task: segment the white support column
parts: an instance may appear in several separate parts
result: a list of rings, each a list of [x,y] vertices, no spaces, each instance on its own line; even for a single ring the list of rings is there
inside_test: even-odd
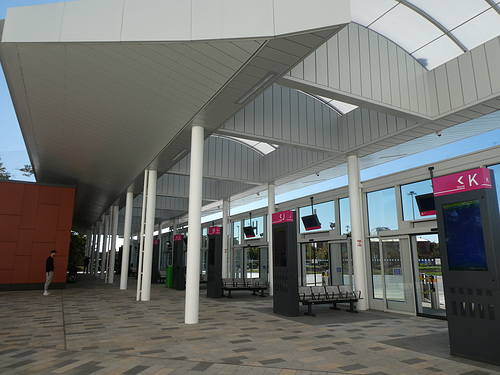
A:
[[[107,248],[108,244],[107,239],[109,231],[109,215],[104,214],[103,219],[104,234],[102,240],[102,244],[101,265],[101,270],[100,279],[104,279],[105,281],[106,268],[107,252]]]
[[[269,295],[272,296],[273,294],[273,244],[272,221],[272,215],[275,211],[275,185],[273,181],[268,184],[268,236],[269,240],[268,247],[268,261],[269,283]]]
[[[104,230],[104,224],[102,220],[102,218],[98,223],[97,241],[96,244],[96,258],[94,268],[95,266],[94,273],[95,277],[99,277],[98,271],[99,269],[99,259],[102,242],[102,237]]]
[[[109,266],[108,283],[113,284],[114,280],[115,262],[116,253],[116,249],[118,225],[119,207],[116,205],[112,207],[112,219],[111,242],[110,255]]]
[[[228,272],[228,240],[229,232],[228,228],[229,210],[229,201],[225,198],[223,201],[223,206],[222,211],[223,209],[222,226],[223,230],[222,247],[223,251],[222,258],[222,278],[227,278]]]
[[[363,298],[358,301],[356,307],[359,310],[367,310],[368,307],[367,302],[367,278],[365,262],[363,227],[363,220],[361,204],[361,195],[360,176],[359,157],[353,155],[347,156],[348,178],[348,184],[351,224],[352,253],[355,289],[360,291]]]
[[[153,240],[154,226],[156,203],[156,196],[157,174],[157,170],[149,170],[148,183],[147,203],[146,208],[146,214],[144,244],[143,272],[142,279],[141,301],[149,301],[150,299],[153,250]]]
[[[192,130],[191,149],[190,178],[188,224],[189,236],[187,254],[187,274],[185,304],[185,324],[197,324],[199,317],[199,291],[200,269],[201,220],[202,191],[203,169],[204,128],[198,126],[193,126]]]
[[[122,261],[120,283],[120,290],[127,290],[127,285],[128,275],[130,260],[130,246],[131,232],[132,212],[133,196],[133,192],[127,192],[126,197],[125,215],[124,224],[124,238],[122,254]]]
[[[96,223],[92,227],[92,239],[90,257],[90,265],[89,263],[91,277],[95,275],[95,268],[94,264],[95,264],[97,258],[96,253],[97,233]]]

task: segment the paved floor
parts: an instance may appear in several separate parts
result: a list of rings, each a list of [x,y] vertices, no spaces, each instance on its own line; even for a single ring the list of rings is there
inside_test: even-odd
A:
[[[131,288],[126,291],[119,291],[119,280],[110,285],[94,278],[79,275],[79,281],[62,290],[55,290],[51,296],[42,296],[42,291],[0,292],[0,374],[203,374],[272,374],[291,375],[336,374],[464,374],[472,375],[500,374],[499,367],[449,356],[446,321],[370,311],[357,314],[330,310],[325,306],[314,306],[317,317],[303,316],[288,318],[272,314],[272,298],[253,296],[248,292],[234,292],[234,298],[207,299],[203,287],[200,292],[200,324],[184,325],[184,292],[168,289],[161,285],[153,285],[150,302],[135,302],[135,280],[129,278]]]

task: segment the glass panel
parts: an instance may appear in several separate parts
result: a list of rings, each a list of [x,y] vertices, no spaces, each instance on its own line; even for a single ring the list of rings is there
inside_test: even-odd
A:
[[[233,245],[236,245],[241,244],[241,230],[242,230],[240,221],[236,221],[238,222],[233,222]]]
[[[244,235],[244,239],[251,238],[262,238],[264,234],[264,220],[263,216],[261,216],[256,218],[252,218],[250,223],[250,219],[245,219],[244,222],[244,227],[250,227],[250,225],[253,229],[254,235],[254,237],[247,237],[245,232]]]
[[[350,210],[349,198],[347,197],[348,198],[343,198],[339,200],[340,218],[340,226],[341,224],[340,230],[341,234],[349,234],[351,233],[351,229]]]
[[[420,48],[428,42],[437,38],[444,33],[426,19],[407,7],[400,4],[392,9],[387,13],[373,23],[370,28],[379,33],[387,37],[407,51],[411,53]]]
[[[399,240],[395,239],[390,240],[382,240],[382,248],[384,259],[384,275],[387,301],[388,300],[405,302],[404,289],[404,285]]]
[[[403,220],[413,220],[423,218],[435,218],[437,215],[428,215],[422,216],[419,209],[422,209],[423,213],[427,211],[425,205],[426,201],[420,201],[420,207],[416,197],[433,192],[431,180],[428,180],[422,181],[401,186],[401,191],[403,214]]]
[[[247,261],[246,268],[247,266],[246,278],[259,278],[260,276],[260,265],[259,248],[257,247],[250,247],[246,248],[246,263]]]
[[[439,249],[439,240],[437,234],[421,235],[416,238],[416,242],[418,259],[418,276],[420,284],[420,301],[423,313],[432,314],[445,315],[441,310],[445,310],[446,304],[445,304],[443,280],[442,276],[440,252]]]
[[[209,228],[206,227],[202,228],[202,248],[208,248],[208,229]]]
[[[373,298],[378,299],[383,299],[382,277],[381,268],[380,255],[379,244],[379,240],[373,237],[370,241],[370,251],[372,279],[373,293]]]
[[[238,249],[234,249],[234,262],[235,266],[234,271],[234,277],[237,278],[243,278],[242,270],[243,258],[243,249],[241,248],[236,248]]]
[[[500,164],[496,164],[496,165],[489,166],[488,168],[492,170],[494,175],[498,202],[499,208],[500,206]]]
[[[398,228],[397,221],[396,198],[395,200],[394,188],[387,189],[373,192],[367,194],[368,215],[370,231],[370,235],[378,235],[380,231],[390,230],[394,230]]]
[[[306,249],[305,253],[306,257],[306,269],[307,285],[323,285],[323,276],[326,276],[329,269],[328,248],[328,242],[315,242],[313,243],[308,243],[304,245]]]
[[[302,217],[311,215],[313,214],[311,206],[307,206],[299,208],[300,224],[300,233],[305,233],[321,231],[332,230],[335,226],[335,218],[334,201],[331,201],[318,204],[314,204],[314,213],[316,213],[318,219],[321,227],[322,228],[306,231]]]
[[[383,15],[396,5],[395,0],[380,0],[376,1],[370,0],[350,0],[351,7],[351,11],[352,21],[360,24],[365,26],[369,26],[373,22]]]
[[[428,0],[411,0],[410,2],[428,14],[447,29],[450,30],[462,24],[472,17],[490,8],[486,1],[482,0],[469,0],[465,1],[449,0],[430,1]]]
[[[500,35],[500,15],[492,9],[479,15],[463,25],[456,28],[453,33],[469,50],[491,39]]]
[[[351,280],[350,276],[352,267],[352,260],[349,255],[347,243],[341,243],[342,263],[342,273],[343,285],[349,285],[351,284]]]
[[[419,61],[426,69],[431,70],[440,65],[462,54],[464,52],[451,39],[444,35],[439,38],[424,46],[413,53],[413,57]]]

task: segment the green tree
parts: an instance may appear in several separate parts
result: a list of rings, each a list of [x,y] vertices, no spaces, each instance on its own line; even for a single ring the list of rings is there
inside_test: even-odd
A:
[[[71,234],[70,245],[69,249],[68,262],[68,269],[72,269],[70,268],[73,267],[81,266],[83,263],[85,255],[86,240],[86,236],[72,231]]]
[[[1,157],[0,159],[0,180],[8,180],[11,178],[11,174],[8,172],[7,172],[6,168],[3,164],[3,162],[1,162]]]
[[[31,165],[25,165],[24,167],[19,169],[19,171],[23,172],[23,176],[29,177],[33,175],[34,173],[33,169]]]

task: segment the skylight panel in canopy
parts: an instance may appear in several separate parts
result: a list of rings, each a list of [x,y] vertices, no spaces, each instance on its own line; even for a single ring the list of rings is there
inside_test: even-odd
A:
[[[351,0],[352,21],[373,30],[393,41],[421,62],[426,68],[430,70],[487,41],[500,35],[500,0]]]

